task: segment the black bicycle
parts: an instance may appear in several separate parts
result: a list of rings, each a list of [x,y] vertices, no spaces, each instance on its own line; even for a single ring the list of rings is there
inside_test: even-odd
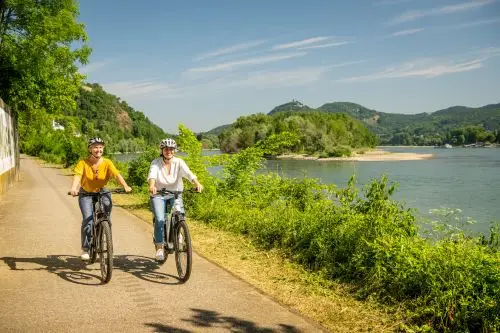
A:
[[[190,277],[192,266],[192,248],[191,239],[188,227],[185,220],[185,214],[180,209],[180,201],[178,197],[182,192],[180,191],[171,191],[164,189],[162,189],[156,193],[165,197],[166,201],[164,235],[164,247],[165,259],[160,263],[163,263],[167,260],[168,254],[175,253],[175,259],[178,275],[181,282],[186,282]],[[170,227],[167,231],[167,221],[170,220]],[[173,248],[168,247],[168,243],[173,244]],[[155,223],[155,219],[153,216],[153,227]],[[154,235],[153,237],[153,244],[154,242]]]
[[[89,251],[89,263],[93,264],[96,260],[99,253],[101,276],[102,283],[107,283],[111,280],[113,268],[113,247],[111,226],[110,221],[110,217],[103,208],[102,197],[105,192],[100,191],[94,194],[87,194],[92,196],[94,206],[93,219],[94,222],[91,233],[91,239]],[[112,189],[107,193],[126,193],[121,189]],[[72,195],[69,191],[67,195]]]

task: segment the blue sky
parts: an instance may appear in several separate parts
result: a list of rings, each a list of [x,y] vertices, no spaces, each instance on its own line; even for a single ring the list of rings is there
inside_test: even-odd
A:
[[[89,64],[80,70],[87,75],[87,81],[101,84],[106,91],[116,95],[168,132],[176,134],[178,124],[183,123],[195,132],[206,131],[218,126],[234,122],[239,116],[269,112],[273,107],[296,99],[312,107],[335,101],[350,101],[383,112],[412,114],[422,112],[431,112],[454,105],[477,106],[500,102],[500,0],[393,0],[349,1],[317,0],[301,1],[255,0],[251,1],[223,0],[147,1],[85,0],[80,3],[80,21],[86,25],[90,45],[93,50]]]

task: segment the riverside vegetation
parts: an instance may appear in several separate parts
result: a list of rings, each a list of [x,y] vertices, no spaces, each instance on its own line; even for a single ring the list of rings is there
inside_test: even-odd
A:
[[[346,188],[338,188],[333,185],[320,184],[316,179],[287,179],[272,173],[256,173],[262,166],[263,156],[270,154],[269,147],[287,146],[291,144],[286,133],[273,137],[273,144],[267,145],[265,141],[232,155],[201,156],[201,144],[190,130],[180,125],[177,139],[187,162],[206,187],[201,195],[186,194],[186,206],[190,217],[219,229],[243,235],[261,249],[278,251],[282,256],[327,279],[354,285],[356,298],[375,301],[390,308],[398,308],[404,312],[404,322],[397,329],[401,331],[442,332],[494,332],[500,330],[500,248],[499,225],[492,225],[490,235],[470,235],[458,228],[452,228],[437,221],[433,221],[433,228],[424,228],[417,224],[412,210],[390,198],[397,188],[385,176],[366,185],[360,193],[353,176]],[[145,175],[150,162],[157,154],[157,149],[152,149],[128,164],[128,182],[142,190],[144,204],[147,200]],[[207,166],[222,165],[222,172],[217,176],[210,176]]]

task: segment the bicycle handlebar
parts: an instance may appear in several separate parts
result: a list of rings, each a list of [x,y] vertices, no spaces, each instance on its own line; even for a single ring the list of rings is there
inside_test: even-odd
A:
[[[116,188],[112,189],[108,189],[107,192],[103,192],[105,193],[109,193],[124,194],[128,194],[124,189],[120,188]],[[99,192],[88,192],[89,195],[96,195],[101,194],[100,190]],[[70,191],[69,192],[68,190],[67,195],[72,195]],[[74,197],[79,196],[77,195],[73,195]]]
[[[164,188],[163,188],[159,190],[158,189],[157,194],[171,194],[176,195],[180,194],[184,192],[199,193],[201,193],[192,188],[187,190],[181,191],[176,191],[168,190]]]

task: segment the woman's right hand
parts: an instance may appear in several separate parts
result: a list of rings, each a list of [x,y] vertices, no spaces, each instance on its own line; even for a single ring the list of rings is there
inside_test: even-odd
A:
[[[157,191],[156,188],[157,187],[153,184],[152,183],[149,187],[149,192],[151,195],[155,195]]]
[[[78,196],[78,190],[74,189],[70,189],[70,191],[69,191],[72,196]]]

